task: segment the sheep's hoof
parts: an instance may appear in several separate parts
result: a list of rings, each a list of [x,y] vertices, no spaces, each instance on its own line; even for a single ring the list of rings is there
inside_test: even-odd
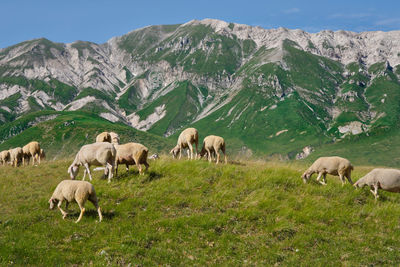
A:
[[[319,181],[321,182],[318,182],[322,185],[326,186],[328,184],[324,182]]]
[[[66,213],[64,214],[63,215],[63,219],[65,219],[66,218],[68,214]]]

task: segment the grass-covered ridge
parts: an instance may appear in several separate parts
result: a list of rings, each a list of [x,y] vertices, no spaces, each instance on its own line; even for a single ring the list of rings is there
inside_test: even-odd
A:
[[[91,265],[141,265],[145,266],[164,265],[284,265],[308,266],[339,265],[394,265],[399,262],[400,234],[398,220],[400,194],[383,192],[377,204],[368,189],[356,190],[347,184],[343,188],[337,178],[328,177],[328,186],[321,186],[314,182],[305,185],[299,177],[306,166],[257,162],[244,162],[240,164],[216,165],[203,161],[175,161],[164,159],[151,163],[150,172],[140,177],[135,169],[128,174],[124,172],[110,184],[99,179],[100,173],[96,173],[93,181],[104,215],[104,221],[97,224],[98,217],[91,203],[86,204],[87,212],[79,224],[74,223],[79,213],[77,204],[70,205],[70,214],[64,222],[58,210],[50,211],[47,202],[58,183],[67,177],[66,169],[71,161],[48,162],[38,167],[27,167],[15,169],[9,167],[1,168],[2,180],[0,193],[0,264],[35,265]],[[357,166],[353,176],[355,181],[371,169]]]
[[[47,153],[48,159],[69,157],[75,154],[83,144],[95,143],[96,135],[104,131],[113,131],[119,134],[123,143],[132,142],[138,142],[143,144],[149,148],[150,153],[158,153],[167,151],[172,145],[172,141],[152,134],[139,131],[122,123],[113,123],[88,112],[62,112],[47,111],[30,114],[10,123],[0,126],[0,139],[2,142],[0,145],[0,151],[13,147],[22,146],[33,140],[38,141]]]

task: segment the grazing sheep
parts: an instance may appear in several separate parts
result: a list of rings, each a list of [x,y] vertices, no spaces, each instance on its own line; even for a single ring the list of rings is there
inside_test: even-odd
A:
[[[60,208],[64,200],[66,203],[66,210],[68,210],[68,204],[75,200],[79,206],[80,210],[80,215],[76,222],[77,223],[80,221],[85,211],[84,205],[87,200],[93,203],[98,213],[100,222],[102,221],[102,217],[101,210],[98,204],[98,201],[95,190],[92,184],[85,181],[65,180],[59,183],[56,188],[49,201],[51,211],[57,205],[63,216],[63,220],[69,214]]]
[[[0,152],[0,162],[3,166],[4,165],[10,160],[10,152],[7,150]]]
[[[212,153],[216,153],[216,164],[218,164],[220,159],[220,155],[218,151],[221,150],[224,154],[224,158],[225,164],[227,163],[227,159],[225,151],[225,142],[223,138],[218,136],[212,135],[211,135],[204,138],[202,150],[201,150],[199,155],[201,159],[205,154],[207,154],[209,162],[211,162],[212,158]]]
[[[29,165],[30,158],[32,158],[32,165],[34,165],[35,161],[37,158],[40,165],[40,156],[39,158],[41,148],[39,143],[35,141],[33,141],[29,143],[22,148],[23,152],[23,165],[25,165],[25,160],[27,160],[27,165]]]
[[[97,144],[99,142],[107,142],[111,143],[111,137],[109,133],[107,132],[103,132],[101,133],[98,135],[97,135],[96,140]]]
[[[10,152],[10,161],[12,165],[12,166],[16,167],[22,162],[24,153],[21,147],[16,147],[18,148],[11,149]]]
[[[110,143],[104,142],[95,143],[82,146],[80,150],[77,154],[73,162],[68,169],[71,179],[75,179],[78,173],[80,164],[81,166],[82,164],[85,168],[83,179],[84,180],[87,172],[89,175],[90,180],[92,180],[90,169],[90,165],[99,166],[106,166],[105,171],[105,175],[109,174],[108,175],[108,182],[111,182],[111,178],[113,177],[114,166],[115,162],[116,152],[114,145]]]
[[[176,157],[179,152],[179,159],[181,158],[182,154],[182,149],[186,149],[187,148],[189,149],[188,156],[189,159],[193,159],[193,158],[197,157],[198,151],[198,131],[194,128],[187,128],[180,134],[178,139],[177,144],[170,152],[173,156],[173,158],[177,158]],[[196,144],[196,154],[194,157],[193,150],[193,144]]]
[[[375,197],[375,201],[379,197],[378,193],[378,189],[380,189],[391,192],[395,192],[400,193],[400,170],[392,169],[376,168],[371,171],[363,177],[358,180],[354,185],[357,189],[365,186],[369,186],[372,193]]]
[[[154,154],[150,156],[149,159],[155,160],[159,159],[159,155],[158,154]]]
[[[317,181],[326,186],[326,174],[330,174],[332,175],[339,176],[342,182],[342,187],[345,182],[345,176],[351,185],[352,184],[351,175],[351,171],[354,169],[349,160],[339,157],[335,156],[333,157],[320,157],[303,173],[302,178],[305,184],[313,173],[318,173]],[[323,176],[323,181],[320,181],[321,176]]]
[[[149,165],[147,162],[148,149],[144,145],[137,143],[126,143],[128,144],[119,145],[115,145],[116,151],[116,162],[115,164],[116,176],[118,172],[118,165],[121,164],[125,164],[126,166],[127,172],[129,169],[129,165],[135,165],[137,166],[139,170],[139,174],[143,174],[141,164],[145,165],[147,171]]]
[[[114,132],[109,132],[109,134],[111,139],[111,143],[116,144],[120,144],[120,139],[118,134]]]

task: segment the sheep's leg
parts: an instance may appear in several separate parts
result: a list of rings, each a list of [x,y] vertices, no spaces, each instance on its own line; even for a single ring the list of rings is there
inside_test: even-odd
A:
[[[148,165],[147,161],[143,163],[145,166],[145,171],[147,172],[149,167],[149,163]]]
[[[81,180],[85,181],[86,174],[87,172],[85,167],[84,172],[83,179]]]
[[[130,165],[126,164],[126,171],[129,172],[129,166]]]
[[[320,178],[322,177],[322,172],[320,172],[317,177],[316,180],[318,182],[320,182]]]
[[[136,161],[136,166],[137,166],[139,171],[139,175],[140,175],[144,174],[141,166],[138,162],[140,161]]]
[[[374,190],[370,189],[371,193],[374,195],[375,199],[376,202],[379,197],[378,192],[378,185],[373,185],[372,188],[373,186]]]
[[[345,179],[343,174],[339,174],[340,179],[342,183],[342,185],[343,187],[345,183]]]
[[[216,153],[216,158],[217,158],[216,160],[216,164],[218,164],[220,159],[220,155],[217,149],[214,149]]]
[[[180,148],[179,153],[179,159],[181,159],[182,153],[182,149],[184,148]]]
[[[85,169],[87,172],[89,176],[90,180],[91,182],[92,180],[92,175],[91,177],[90,167],[88,163],[85,163],[84,165]]]
[[[35,157],[36,156],[32,155],[32,166],[34,166],[35,162]]]
[[[63,200],[61,200],[59,201],[57,206],[61,213],[62,213],[63,217],[64,220],[68,214],[68,213],[63,210],[62,209],[61,207]]]
[[[189,141],[188,145],[190,153],[190,159],[193,159],[193,146]],[[189,154],[188,155],[189,157]]]
[[[320,172],[318,175],[317,180],[320,184],[324,185],[328,184],[326,182],[326,173]],[[322,181],[318,181],[320,180],[321,177],[321,175],[323,180]]]
[[[211,154],[210,150],[206,148],[208,159],[209,162],[211,162]]]
[[[114,166],[113,164],[108,163],[106,164],[106,168],[108,171],[108,183],[110,183],[112,178],[113,178]]]
[[[346,175],[347,179],[352,186],[353,184],[353,183],[351,179],[351,172],[348,172]]]
[[[77,201],[78,204],[81,211],[79,217],[75,223],[77,223],[81,220],[83,215],[85,211],[84,205],[85,203],[85,201],[82,201],[82,203],[79,201]]]

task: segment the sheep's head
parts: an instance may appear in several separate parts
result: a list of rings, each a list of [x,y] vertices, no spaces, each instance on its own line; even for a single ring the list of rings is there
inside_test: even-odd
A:
[[[70,178],[74,180],[76,177],[78,173],[79,169],[79,165],[73,164],[68,168],[68,173],[70,174]]]
[[[361,179],[354,183],[353,186],[356,188],[361,188],[365,186],[366,186],[366,184],[362,178]]]
[[[52,198],[50,198],[48,202],[49,202],[50,206],[49,205],[50,210],[53,210],[58,201],[56,199]]]
[[[302,177],[304,183],[308,183],[307,182],[309,179],[311,175],[311,173],[307,171],[305,171],[301,177]]]
[[[174,147],[170,152],[171,155],[172,153],[173,158],[176,158],[179,152],[180,152],[180,148],[178,145]]]

